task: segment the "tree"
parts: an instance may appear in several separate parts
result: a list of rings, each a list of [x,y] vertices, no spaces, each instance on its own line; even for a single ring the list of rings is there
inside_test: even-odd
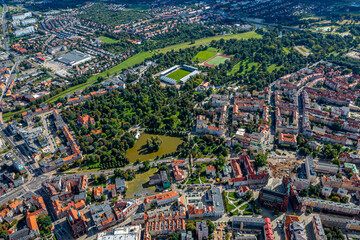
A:
[[[106,199],[106,197],[103,193],[101,196],[101,200],[100,198],[101,202],[104,202]]]
[[[162,140],[157,136],[151,136],[151,138],[147,140],[146,146],[149,152],[157,152],[159,150],[162,143]]]
[[[255,158],[255,166],[265,166],[267,163],[267,155],[266,155],[262,153],[258,154]]]
[[[188,231],[192,231],[194,233],[196,230],[196,228],[193,222],[191,221],[192,222],[188,221],[188,224],[186,226],[186,230]]]
[[[207,219],[206,220],[206,221],[210,235],[211,234],[214,232],[215,228],[215,226],[211,220]]]
[[[29,210],[29,212],[35,212],[37,209],[35,205],[32,205]]]
[[[0,232],[0,237],[6,239],[9,234],[7,230],[5,230],[1,229]]]
[[[180,233],[176,232],[172,232],[174,233],[171,233],[169,238],[167,239],[172,240],[180,240],[181,238],[181,237]]]
[[[98,179],[98,182],[101,183],[106,183],[107,178],[105,174],[103,172]]]
[[[159,171],[163,170],[168,171],[168,166],[166,165],[162,165],[158,167]]]
[[[333,196],[332,195],[331,200],[335,202],[340,202],[340,197],[338,196]]]
[[[52,222],[50,216],[48,215],[42,215],[37,218],[37,223],[39,227],[40,234],[43,236],[45,236],[51,233]]]
[[[224,156],[220,155],[217,160],[215,160],[213,164],[216,168],[218,171],[224,167],[226,160]]]

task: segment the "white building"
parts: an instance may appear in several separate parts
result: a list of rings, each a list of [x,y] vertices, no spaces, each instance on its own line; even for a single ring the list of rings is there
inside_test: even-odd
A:
[[[121,239],[128,240],[141,240],[141,226],[139,225],[134,225],[136,226],[131,226],[119,228],[114,229],[114,230],[109,232],[105,231],[98,234],[96,239],[99,240],[117,240]]]
[[[348,192],[346,189],[340,188],[339,188],[337,192],[338,195],[342,198],[346,196]]]
[[[332,192],[332,188],[327,186],[324,186],[322,189],[321,194],[326,197],[329,197],[330,196]]]

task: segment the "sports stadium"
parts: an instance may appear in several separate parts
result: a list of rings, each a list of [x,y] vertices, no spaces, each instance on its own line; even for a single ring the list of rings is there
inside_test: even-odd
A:
[[[189,80],[191,76],[194,76],[200,73],[198,70],[198,68],[186,65],[176,65],[160,73],[160,80],[169,84],[174,85],[177,83],[181,83],[182,84]]]

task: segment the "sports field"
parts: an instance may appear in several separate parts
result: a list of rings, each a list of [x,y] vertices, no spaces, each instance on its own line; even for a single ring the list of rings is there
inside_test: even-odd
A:
[[[204,62],[204,65],[210,67],[214,67],[219,66],[219,65],[224,63],[228,60],[231,60],[231,57],[229,56],[222,55],[218,55],[214,57],[213,57],[208,60]]]
[[[187,71],[183,69],[179,69],[173,72],[166,76],[168,77],[175,80],[180,81],[180,79],[181,79],[191,73],[192,72]]]
[[[103,42],[109,44],[111,44],[119,42],[120,41],[111,38],[105,37],[107,36],[100,36],[99,39]]]
[[[197,61],[201,63],[207,60],[216,55],[218,51],[216,50],[218,49],[212,48],[208,48],[208,49],[204,51],[200,51],[192,60],[193,61]]]

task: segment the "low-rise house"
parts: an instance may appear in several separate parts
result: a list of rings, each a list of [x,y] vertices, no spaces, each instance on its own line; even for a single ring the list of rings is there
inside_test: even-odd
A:
[[[91,125],[95,124],[95,122],[94,118],[93,118],[88,115],[84,115],[86,116],[78,116],[77,119],[78,123],[82,126],[87,126],[91,124]]]
[[[180,181],[184,180],[185,176],[184,171],[179,168],[179,166],[175,165],[173,167],[173,174],[176,181]]]
[[[206,174],[210,176],[215,177],[216,175],[216,168],[214,166],[210,165],[209,165],[207,166],[206,167]]]
[[[94,199],[96,200],[100,200],[102,195],[103,195],[104,191],[103,187],[101,186],[97,186],[99,187],[95,187],[93,190]]]
[[[324,186],[322,189],[321,194],[326,197],[329,197],[330,196],[332,192],[332,188],[327,186]]]

